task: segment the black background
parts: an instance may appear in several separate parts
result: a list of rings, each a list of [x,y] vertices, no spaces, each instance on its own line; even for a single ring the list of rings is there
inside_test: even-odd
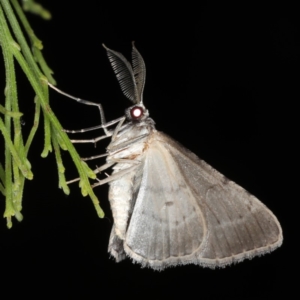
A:
[[[48,296],[69,299],[87,299],[118,296],[145,297],[195,297],[202,299],[236,298],[241,299],[268,299],[281,294],[288,296],[295,288],[293,273],[299,266],[296,249],[298,196],[294,191],[297,184],[295,148],[299,134],[295,133],[297,119],[294,115],[299,97],[299,12],[290,5],[230,3],[210,1],[195,5],[154,3],[149,1],[137,4],[93,1],[40,1],[54,15],[51,21],[44,21],[33,15],[28,16],[34,30],[44,45],[43,53],[54,74],[60,89],[78,97],[102,103],[108,120],[120,117],[131,103],[123,96],[101,43],[131,59],[131,41],[135,42],[146,63],[147,75],[144,102],[159,129],[171,136],[221,172],[256,196],[273,211],[282,225],[284,240],[283,246],[271,254],[222,269],[212,270],[193,265],[172,268],[159,272],[141,268],[128,259],[118,264],[108,257],[107,248],[112,221],[107,195],[108,186],[98,187],[95,191],[106,214],[105,219],[99,219],[89,198],[82,198],[77,184],[71,185],[71,194],[66,197],[58,187],[57,172],[53,153],[42,160],[43,136],[42,125],[29,155],[35,178],[25,186],[23,209],[24,220],[20,223],[14,220],[13,229],[7,230],[4,218],[0,225],[0,243],[2,284],[9,295],[29,295],[33,298],[43,299]],[[96,125],[100,123],[97,109],[82,105],[51,91],[51,106],[65,129],[78,129]],[[30,131],[34,109],[33,92],[19,71],[21,110],[24,114],[24,133]],[[108,141],[98,144],[96,150],[92,144],[80,145],[76,148],[82,156],[104,153]],[[63,153],[67,178],[71,179],[77,176],[68,154]],[[104,161],[96,161],[90,166],[101,165]],[[0,211],[4,211],[3,200]]]

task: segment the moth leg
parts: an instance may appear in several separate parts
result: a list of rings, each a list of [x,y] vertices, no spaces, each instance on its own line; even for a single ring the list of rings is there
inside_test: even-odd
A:
[[[80,179],[78,176],[77,178],[67,181],[66,180],[66,184],[71,184],[71,183],[79,181]]]
[[[129,167],[110,176],[102,180],[98,179],[98,183],[94,184],[92,187],[98,186],[117,179],[125,174],[132,171],[134,168],[135,167],[140,164],[140,161],[136,160],[127,159],[123,158],[116,158],[118,159],[113,159],[112,161],[107,163],[100,167],[94,170],[94,173],[97,174],[113,166],[114,164],[119,163],[125,163],[134,165],[130,167]]]
[[[111,163],[107,163],[101,166],[94,170],[93,171],[95,174],[100,173],[100,172],[105,170],[109,168],[115,164],[115,162],[109,162]],[[68,184],[75,182],[80,180],[79,176],[78,178],[76,178],[66,182]]]
[[[104,124],[99,125],[83,129],[75,130],[71,130],[63,129],[64,132],[71,133],[81,133],[94,130],[101,129],[107,129],[107,127],[111,126],[121,121],[124,117],[120,117],[120,118],[113,120]],[[110,131],[108,131],[110,137],[112,134],[112,132]]]
[[[121,158],[117,159],[115,158],[110,160],[115,164],[116,163],[124,163],[136,165],[140,164],[140,161],[136,159],[132,160],[134,159],[129,159]]]
[[[118,179],[128,173],[132,171],[136,166],[140,164],[140,162],[136,160],[122,159],[114,159],[114,160],[103,165],[94,170],[93,170],[95,174],[101,173],[103,171],[111,167],[117,163],[126,163],[134,165],[130,167],[129,167],[114,174],[102,180],[101,180],[97,178],[98,182],[92,185],[93,188],[97,186],[102,185],[111,181]],[[67,182],[67,184],[69,184],[80,180],[80,178],[76,178]]]
[[[93,188],[97,186],[102,185],[109,182],[117,179],[121,177],[125,174],[132,171],[140,162],[139,161],[123,160],[121,159],[116,161],[120,161],[133,164],[135,165],[124,170],[118,172],[102,180],[101,180],[97,178],[98,181],[99,182],[92,185]],[[96,174],[100,173],[105,170],[111,167],[118,162],[109,162],[94,170],[92,171]],[[79,176],[78,178],[73,179],[66,182],[67,184],[71,184],[72,183],[80,180]]]
[[[92,186],[93,188],[97,186],[102,185],[107,183],[118,179],[123,177],[124,175],[133,171],[137,166],[136,162],[134,165],[123,170],[119,171],[118,172],[113,174],[102,180],[97,179],[98,181],[98,183],[96,183],[93,185]]]
[[[104,135],[96,138],[90,139],[78,139],[80,140],[74,139],[76,140],[71,139],[70,141],[73,143],[91,143],[95,144],[99,141],[106,138],[110,137],[111,136]]]
[[[105,115],[104,116],[104,111],[101,104],[100,103],[96,103],[78,98],[64,92],[59,89],[48,82],[48,85],[53,89],[59,93],[65,96],[78,102],[86,105],[97,106],[99,110],[100,114],[100,118],[102,126],[106,124]],[[102,127],[106,135],[110,136],[110,132],[106,127]]]
[[[125,120],[125,117],[123,117],[118,124],[115,129],[112,136],[112,140],[113,142],[116,138],[117,134],[119,131]]]
[[[107,130],[107,134],[96,138],[90,139],[71,140],[72,143],[92,143],[96,144],[97,142],[101,140],[112,136],[114,137],[120,129],[125,120],[125,117],[122,117],[117,119],[103,125],[95,126],[96,127],[91,127],[92,129],[99,128],[107,129],[106,127],[113,125],[117,123],[119,123],[118,124],[114,130]],[[84,132],[85,129],[83,129],[79,132]],[[73,133],[76,131],[68,131]]]
[[[90,142],[95,144],[96,143],[101,140],[110,136],[113,135],[113,139],[115,137],[122,126],[126,118],[125,117],[121,117],[121,118],[114,120],[99,127],[97,128],[104,128],[108,126],[110,126],[118,122],[118,124],[114,130],[109,132],[109,135],[100,136],[100,137],[94,139],[78,140],[71,140],[72,143],[88,143]],[[107,163],[99,168],[95,169],[94,171],[96,174],[110,167],[116,163],[124,161],[125,160],[119,159],[118,159],[111,162]],[[102,154],[85,158],[82,158],[83,161],[92,160],[94,159],[103,157],[108,156],[108,153],[104,154]],[[76,178],[67,182],[67,184],[75,182],[79,180],[80,180],[80,178]],[[130,160],[126,160],[127,163],[132,163],[134,162]],[[98,184],[91,186],[93,187],[98,185],[100,184]],[[136,160],[133,164],[137,164]],[[106,183],[104,182],[105,183],[100,183],[102,184]],[[101,182],[100,179],[99,182]]]
[[[83,158],[80,159],[83,161],[94,160],[95,159],[103,157],[108,156],[108,153],[104,153],[106,154],[102,154],[94,156]]]
[[[115,162],[111,162],[107,163],[103,165],[102,166],[97,168],[98,169],[93,170],[95,174],[97,174],[109,168],[115,164]]]

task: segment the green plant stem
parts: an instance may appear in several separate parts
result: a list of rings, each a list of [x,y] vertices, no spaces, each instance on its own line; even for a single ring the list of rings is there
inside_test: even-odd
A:
[[[34,55],[35,61],[37,61],[41,68],[43,72],[46,76],[50,83],[55,84],[55,80],[52,76],[53,72],[49,67],[45,61],[43,56],[41,52],[41,49],[43,49],[43,45],[41,40],[35,35],[33,30],[30,25],[24,13],[17,0],[11,0],[13,6],[16,11],[21,22],[31,41],[33,46],[33,50],[32,50]]]
[[[30,132],[25,145],[25,155],[27,155],[31,144],[35,135],[36,132],[38,128],[40,117],[40,111],[41,111],[40,107],[40,103],[37,99],[37,97],[36,95],[34,99],[35,105],[35,112],[34,116],[33,125]]]
[[[4,114],[5,116],[5,114],[11,117],[16,118],[20,118],[23,114],[20,112],[14,112],[6,110],[1,104],[0,107],[0,113]]]
[[[64,176],[65,168],[63,165],[62,159],[61,157],[60,148],[57,137],[57,134],[52,134],[52,138],[54,149],[54,153],[55,153],[58,171],[59,181],[59,188],[61,188],[65,191],[63,192],[68,195],[70,192],[70,190],[66,182],[65,175]]]
[[[0,119],[0,128],[5,140],[5,178],[0,187],[1,192],[6,195],[6,206],[5,217],[7,217],[9,228],[11,225],[11,216],[15,215],[15,217],[21,221],[22,217],[20,211],[22,207],[21,202],[25,178],[31,179],[34,176],[30,170],[30,164],[27,159],[27,155],[34,136],[38,127],[40,116],[40,106],[44,115],[44,121],[45,143],[42,156],[47,156],[48,152],[52,150],[52,141],[54,148],[59,171],[59,184],[63,189],[65,193],[70,193],[64,177],[64,169],[60,153],[60,147],[68,150],[79,173],[80,179],[80,184],[83,195],[89,194],[93,202],[99,217],[105,216],[99,205],[99,201],[95,195],[87,177],[95,178],[93,171],[83,164],[75,149],[51,109],[49,104],[48,87],[47,83],[49,79],[53,84],[55,80],[51,77],[52,71],[48,68],[40,51],[42,46],[29,25],[25,16],[16,0],[11,0],[18,15],[21,20],[35,47],[35,56],[43,71],[47,75],[48,79],[42,74],[24,37],[20,27],[8,0],[0,0],[0,44],[2,48],[5,63],[6,75],[6,103],[5,108],[0,108],[4,115],[4,122]],[[29,81],[36,94],[36,108],[33,125],[25,145],[21,133],[20,114],[18,106],[17,90],[14,67],[14,58],[18,62]],[[3,8],[18,44],[14,41],[4,15],[2,8]],[[14,142],[11,141],[11,126],[13,116],[14,134]],[[14,185],[12,185],[12,175],[14,178]]]

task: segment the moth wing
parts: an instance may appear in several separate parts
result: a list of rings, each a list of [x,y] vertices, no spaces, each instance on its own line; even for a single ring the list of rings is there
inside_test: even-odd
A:
[[[223,266],[272,251],[282,244],[282,233],[280,225],[273,213],[256,198],[241,187],[226,178],[195,155],[164,134],[155,132],[146,152],[143,176],[141,184],[124,242],[124,250],[132,259],[144,265],[157,269],[162,269],[168,266],[191,263],[209,267]]]
[[[186,183],[184,178],[180,175],[179,170],[173,158],[163,144],[159,141],[153,141],[151,137],[144,158],[144,162],[142,176],[139,190],[137,194],[132,214],[126,234],[124,245],[124,250],[130,257],[144,265],[148,265],[155,269],[162,269],[167,266],[183,263],[183,260],[189,260],[191,264],[196,258],[194,255],[201,245],[205,234],[205,223],[200,209],[196,199]]]

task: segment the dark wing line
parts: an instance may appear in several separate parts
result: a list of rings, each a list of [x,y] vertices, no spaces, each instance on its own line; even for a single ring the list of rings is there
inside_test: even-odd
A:
[[[243,245],[239,232],[237,231],[236,224],[233,228],[237,237],[238,237],[239,244],[240,244],[242,248],[243,246]],[[249,231],[247,224],[245,224],[245,227],[248,234],[251,239],[252,239],[253,245],[255,245],[254,241]],[[228,210],[225,210],[228,218],[232,221],[232,219],[228,212],[226,211]],[[223,202],[221,202],[221,204],[225,209],[225,206]],[[237,212],[236,208],[235,209]]]

